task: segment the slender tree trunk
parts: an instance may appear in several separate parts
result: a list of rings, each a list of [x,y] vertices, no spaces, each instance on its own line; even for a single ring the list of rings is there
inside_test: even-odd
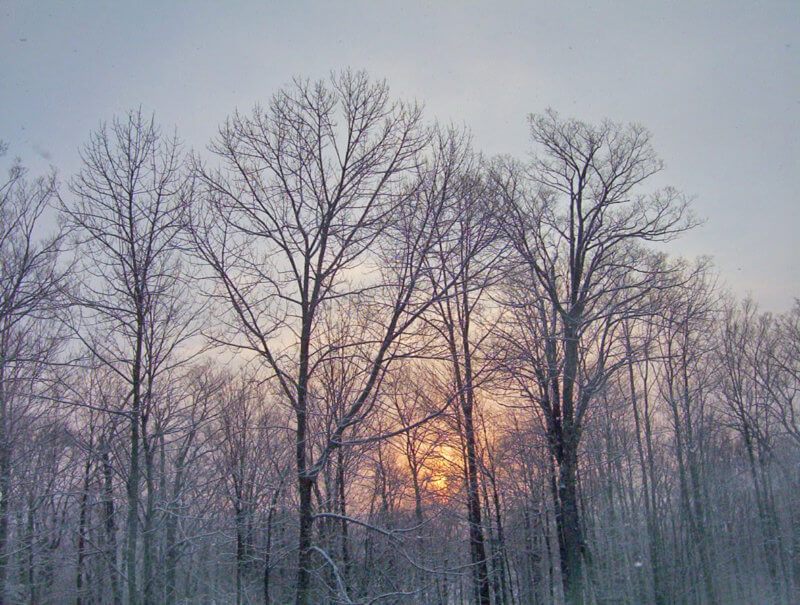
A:
[[[263,585],[263,593],[265,605],[270,605],[270,583],[271,561],[272,538],[274,518],[274,514],[277,507],[277,502],[280,494],[281,486],[275,489],[271,498],[267,519],[267,528],[265,550]]]
[[[92,452],[90,443],[89,451],[84,469],[84,477],[79,510],[78,542],[77,549],[76,582],[76,605],[82,605],[83,601],[83,587],[84,571],[85,551],[87,516],[89,487],[90,481],[91,459]]]
[[[497,530],[497,551],[496,556],[498,560],[499,579],[501,587],[502,603],[509,603],[511,597],[508,584],[510,580],[509,568],[502,515],[500,496],[494,476],[494,473],[490,478],[492,489],[492,496],[494,505],[495,519]]]
[[[468,516],[471,550],[473,557],[473,571],[478,597],[478,602],[482,605],[490,605],[490,596],[488,570],[482,524],[477,471],[477,460],[475,443],[474,426],[471,406],[465,406],[463,410],[464,416],[464,427],[467,458],[468,504]]]
[[[9,524],[8,520],[9,510],[9,492],[11,484],[10,477],[8,477],[7,465],[2,459],[7,456],[2,450],[6,448],[0,445],[0,605],[4,605],[5,601],[5,592],[8,564],[8,556],[7,552],[8,544],[8,534]]]
[[[5,601],[5,593],[8,564],[8,556],[7,552],[8,548],[9,522],[8,518],[10,511],[10,494],[11,482],[9,465],[7,461],[8,457],[7,448],[5,445],[0,445],[0,605],[4,605]]]
[[[648,526],[652,539],[654,574],[654,591],[658,586],[658,591],[655,596],[657,605],[667,604],[670,599],[670,585],[666,577],[664,568],[666,559],[663,539],[664,531],[660,520],[657,485],[656,464],[653,442],[653,429],[650,416],[650,397],[647,385],[648,373],[646,372],[644,379],[646,387],[643,392],[642,400],[643,406],[643,417],[644,441],[647,465],[641,472],[649,476],[649,493],[645,494],[645,499],[649,501],[649,509]]]
[[[121,592],[119,584],[119,575],[117,555],[117,544],[113,490],[113,472],[109,456],[108,445],[104,440],[101,456],[103,479],[104,520],[106,560],[107,569],[111,587],[111,594],[114,605],[120,605],[122,601]]]
[[[10,501],[12,483],[11,476],[11,459],[9,427],[10,422],[8,404],[6,399],[5,376],[5,361],[0,358],[0,605],[4,605],[6,590],[8,562],[8,548]]]
[[[136,576],[137,553],[138,505],[138,492],[139,474],[138,459],[139,455],[138,448],[139,441],[138,432],[138,420],[134,419],[131,424],[131,441],[130,445],[131,461],[130,472],[127,483],[127,506],[125,560],[129,604],[134,605],[138,604],[138,596]]]
[[[499,529],[496,523],[497,519],[497,511],[493,510],[495,502],[489,495],[488,488],[489,479],[482,481],[482,491],[484,514],[484,519],[486,523],[486,537],[488,544],[487,558],[492,600],[497,605],[506,605],[506,580],[504,562],[500,547]],[[489,473],[484,473],[485,478]]]
[[[137,580],[137,562],[138,516],[140,472],[139,457],[141,410],[141,365],[143,342],[143,328],[144,324],[143,320],[138,322],[136,346],[132,376],[132,408],[130,412],[130,468],[126,487],[127,497],[127,509],[125,555],[125,565],[127,577],[128,597],[128,605],[138,605],[139,599]]]
[[[27,508],[27,521],[25,547],[27,554],[27,564],[25,568],[27,572],[25,582],[29,589],[30,602],[35,603],[37,599],[36,564],[34,548],[35,516],[35,507],[32,498],[29,498]]]
[[[421,529],[424,521],[421,488],[419,478],[419,465],[416,459],[416,452],[412,443],[413,437],[408,432],[405,436],[405,452],[411,478],[414,497],[414,517],[417,528],[416,532],[415,549],[415,553],[421,562],[424,552],[424,543],[425,539]],[[423,584],[424,571],[418,569],[414,571],[417,584]],[[420,595],[423,600],[427,599],[430,594],[427,590],[423,590]],[[437,587],[435,593],[439,592]]]
[[[351,563],[349,549],[348,522],[344,517],[347,515],[346,505],[346,497],[345,468],[342,448],[337,449],[337,489],[338,511],[342,518],[340,521],[340,548],[343,576],[343,581],[345,590],[349,595],[350,589]]]
[[[489,605],[491,601],[488,568],[481,516],[475,431],[473,413],[475,398],[473,380],[470,334],[469,311],[470,307],[466,290],[460,293],[462,318],[457,322],[453,316],[453,312],[449,304],[443,308],[442,316],[445,321],[455,382],[464,423],[462,437],[465,450],[465,472],[467,487],[467,501],[470,547],[475,599],[481,605]],[[456,329],[460,332],[457,338]]]
[[[295,448],[298,496],[299,502],[298,564],[295,605],[308,605],[310,598],[313,517],[312,500],[312,493],[315,478],[308,475],[307,448],[307,407],[311,325],[313,317],[305,300],[301,314],[303,318],[300,341],[298,382],[297,387],[296,418],[297,423]]]
[[[414,509],[415,519],[418,526],[421,526],[424,520],[422,505],[422,497],[419,479],[419,471],[415,463],[413,464],[411,470],[412,485],[414,494]]]
[[[244,567],[245,544],[244,527],[244,517],[245,513],[243,510],[241,501],[237,498],[234,511],[235,521],[236,543],[236,605],[242,605],[242,583]]]
[[[539,564],[530,516],[530,508],[526,502],[522,504],[525,553],[524,561],[525,563],[524,570],[525,590],[520,592],[520,598],[527,594],[528,602],[535,603],[540,599],[540,580],[538,570]]]
[[[741,430],[748,458],[749,469],[755,492],[757,511],[759,517],[762,533],[762,546],[764,555],[776,595],[780,595],[783,581],[789,580],[789,571],[784,556],[783,540],[779,533],[774,498],[771,487],[769,470],[765,462],[766,455],[765,449],[758,440],[757,444],[747,420],[743,418]]]
[[[178,501],[180,486],[182,482],[182,470],[180,467],[176,472],[176,476],[172,498],[166,520],[165,568],[165,596],[167,605],[170,605],[175,602],[177,595],[176,577],[178,558],[177,532],[178,526],[178,518],[180,514],[180,506]]]
[[[488,467],[484,473],[491,487],[491,501],[494,507],[494,519],[497,532],[493,550],[494,567],[499,585],[499,591],[495,598],[500,605],[510,602],[512,589],[510,585],[512,581],[506,547],[500,495],[497,484],[495,462],[490,449],[487,429],[485,423],[483,424],[484,440],[487,449]],[[484,482],[484,497],[487,503],[490,501],[487,491],[488,488]],[[487,506],[487,510],[491,511],[491,507]]]
[[[143,565],[141,582],[143,595],[143,602],[150,605],[155,602],[154,591],[155,587],[154,568],[154,548],[156,505],[156,490],[155,485],[153,451],[151,447],[145,447],[144,457],[145,463],[145,482],[147,486],[147,493],[145,501],[144,520],[144,526],[142,534],[142,551]]]

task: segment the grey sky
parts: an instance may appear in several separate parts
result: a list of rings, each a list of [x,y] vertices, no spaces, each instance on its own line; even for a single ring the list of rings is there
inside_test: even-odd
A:
[[[66,178],[78,167],[77,149],[99,123],[138,105],[155,112],[161,125],[176,129],[188,146],[202,149],[225,117],[237,108],[247,112],[296,75],[318,78],[343,67],[364,68],[373,76],[387,79],[395,96],[423,100],[428,117],[467,124],[474,131],[476,146],[487,153],[523,154],[529,150],[525,115],[552,107],[564,115],[594,122],[604,118],[642,123],[652,131],[656,148],[668,166],[657,183],[673,185],[695,198],[695,211],[708,222],[671,248],[682,255],[712,254],[726,281],[740,294],[750,291],[764,307],[783,312],[800,293],[800,248],[795,241],[800,215],[800,2],[421,2],[14,2],[0,1],[0,138],[10,144],[10,152],[38,171],[53,163]]]

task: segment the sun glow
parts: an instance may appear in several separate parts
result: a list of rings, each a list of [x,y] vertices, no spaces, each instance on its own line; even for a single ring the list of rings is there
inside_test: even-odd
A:
[[[426,462],[426,473],[424,477],[426,488],[436,497],[442,499],[450,498],[459,490],[461,471],[460,456],[456,449],[447,445],[438,446]]]

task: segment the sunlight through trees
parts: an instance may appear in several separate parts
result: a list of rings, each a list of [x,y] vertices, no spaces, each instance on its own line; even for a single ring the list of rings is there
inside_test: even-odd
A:
[[[644,126],[606,121],[594,125],[550,111],[529,117],[531,157],[484,157],[464,129],[426,122],[420,104],[393,99],[386,83],[348,69],[319,82],[298,78],[251,111],[233,112],[204,152],[187,150],[152,117],[134,109],[91,132],[78,153],[83,166],[62,185],[54,174],[32,179],[15,160],[0,188],[0,603],[391,603],[508,605],[542,603],[795,603],[800,595],[800,409],[800,300],[785,314],[771,314],[727,292],[709,259],[671,258],[660,245],[696,226],[687,198],[675,188],[650,186],[663,166]]]

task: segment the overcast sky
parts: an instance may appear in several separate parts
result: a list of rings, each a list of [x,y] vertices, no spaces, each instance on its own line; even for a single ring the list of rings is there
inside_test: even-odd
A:
[[[726,282],[741,296],[749,292],[766,308],[783,312],[800,293],[800,207],[800,1],[772,2],[455,2],[65,2],[0,0],[0,138],[10,145],[9,157],[18,156],[36,171],[54,165],[64,180],[78,167],[77,149],[100,122],[140,105],[168,129],[175,128],[189,147],[202,149],[233,109],[248,111],[298,75],[319,78],[344,67],[366,69],[373,77],[386,79],[396,97],[423,100],[428,117],[469,125],[477,147],[488,154],[507,153],[523,156],[530,150],[525,116],[552,107],[565,116],[596,122],[604,118],[642,123],[652,131],[655,148],[667,164],[657,184],[672,184],[695,199],[694,210],[707,222],[671,248],[680,255],[712,255]]]

